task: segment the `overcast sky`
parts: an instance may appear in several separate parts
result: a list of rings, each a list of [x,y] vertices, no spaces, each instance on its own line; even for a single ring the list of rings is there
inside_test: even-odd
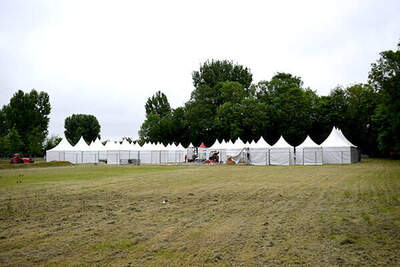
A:
[[[144,105],[147,98],[158,90],[165,92],[173,108],[183,105],[188,100],[193,89],[191,75],[206,59],[229,59],[250,68],[253,75],[253,82],[269,79],[277,72],[289,72],[302,78],[305,84],[325,96],[335,86],[366,82],[371,63],[377,60],[381,51],[395,48],[400,39],[400,1],[251,1],[98,1],[34,1],[0,0],[0,105],[7,104],[15,91],[19,89],[29,91],[33,88],[49,93],[52,108],[49,133],[63,136],[65,118],[73,113],[94,114],[100,122],[102,138],[137,137],[137,133],[145,117]]]

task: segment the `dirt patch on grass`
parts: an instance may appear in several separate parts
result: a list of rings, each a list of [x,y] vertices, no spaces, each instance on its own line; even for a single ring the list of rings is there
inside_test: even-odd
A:
[[[65,161],[54,161],[52,162],[37,162],[33,163],[15,164],[6,163],[8,164],[0,164],[0,170],[3,169],[15,169],[30,168],[34,168],[53,167],[68,166],[72,166],[73,164],[69,162]]]

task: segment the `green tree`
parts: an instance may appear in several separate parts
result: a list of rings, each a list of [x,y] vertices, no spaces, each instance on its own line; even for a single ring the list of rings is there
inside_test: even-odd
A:
[[[51,110],[51,108],[48,94],[44,92],[38,92],[33,89],[29,93],[25,93],[21,90],[15,93],[11,99],[9,104],[3,107],[0,117],[0,123],[3,129],[0,131],[3,136],[8,135],[8,138],[15,138],[17,135],[23,146],[19,147],[20,142],[15,142],[17,141],[9,139],[10,150],[17,150],[21,152],[34,155],[38,155],[42,153],[42,146],[44,139],[48,132],[49,115]]]
[[[24,148],[24,144],[23,141],[16,128],[12,128],[9,133],[7,137],[7,141],[6,142],[8,146],[8,150],[7,148],[8,155],[10,155],[14,153],[18,153],[23,152]]]
[[[160,91],[157,91],[152,97],[148,98],[148,99],[145,105],[146,114],[154,113],[161,117],[168,115],[171,113],[171,108],[167,98],[165,94]]]
[[[317,97],[314,91],[302,88],[303,82],[300,78],[288,73],[278,73],[269,81],[263,81],[259,83],[255,90],[257,99],[265,105],[265,115],[259,118],[268,122],[264,129],[264,138],[271,143],[275,143],[282,134],[289,143],[296,145],[303,141],[306,136],[312,128],[312,118],[315,117],[315,100]]]
[[[100,137],[100,131],[101,127],[96,117],[92,115],[82,114],[74,114],[66,118],[64,126],[65,130],[64,132],[65,136],[70,142],[74,146],[79,140],[81,136],[83,137],[86,142],[91,142],[95,141],[95,139]]]
[[[243,85],[244,88],[249,88],[251,84],[252,80],[252,75],[249,69],[241,65],[235,64],[231,61],[225,60],[210,60],[212,61],[207,61],[201,65],[199,71],[194,71],[192,74],[193,84],[196,89],[201,85],[207,85],[212,88],[216,86],[220,82],[230,81],[234,81],[238,82]]]
[[[43,147],[44,151],[50,150],[51,149],[57,146],[62,140],[62,138],[56,135],[52,135],[52,136],[46,138],[44,142]]]
[[[148,142],[162,142],[166,144],[173,141],[173,128],[172,121],[173,113],[166,95],[159,91],[147,100],[145,105],[146,113],[146,118],[142,125],[139,131],[139,135],[141,143]]]
[[[347,137],[360,148],[363,153],[371,155],[378,155],[377,144],[377,131],[372,119],[372,115],[375,111],[379,100],[379,96],[371,86],[367,84],[356,84],[349,87],[345,90],[348,105],[347,106],[347,111],[345,115],[345,121],[346,123],[343,129],[344,132]]]
[[[371,70],[369,74],[369,81],[371,85],[379,94],[382,102],[379,104],[373,117],[373,121],[377,128],[378,136],[378,146],[380,151],[385,155],[393,153],[399,156],[400,154],[400,77],[400,42],[395,51],[390,50],[381,52],[380,57],[377,62],[372,64]]]

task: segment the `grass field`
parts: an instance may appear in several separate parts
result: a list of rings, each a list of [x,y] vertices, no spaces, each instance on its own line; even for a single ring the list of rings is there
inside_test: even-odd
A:
[[[185,167],[159,166],[73,166],[0,170],[0,266],[42,265],[55,266],[64,265],[167,266],[184,265],[227,266],[232,265],[254,266],[263,265],[325,265],[332,266],[355,265],[400,265],[400,161],[369,159],[359,164],[335,166],[215,166]]]

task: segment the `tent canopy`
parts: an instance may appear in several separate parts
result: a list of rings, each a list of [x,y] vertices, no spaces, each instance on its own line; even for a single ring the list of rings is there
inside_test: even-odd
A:
[[[273,148],[292,148],[294,147],[289,144],[287,142],[283,137],[282,134],[279,139],[272,147]]]
[[[322,147],[357,147],[347,140],[347,139],[340,130],[339,130],[335,127],[334,126],[331,132],[324,142],[322,143],[321,144]]]
[[[47,151],[69,151],[73,150],[73,147],[72,146],[65,137],[64,137],[59,144],[55,147]]]
[[[73,148],[74,151],[86,151],[90,150],[90,148],[88,144],[87,144],[83,138],[84,137],[81,137],[78,142]]]
[[[307,147],[320,148],[321,146],[317,144],[307,135],[306,139],[298,146],[296,147],[300,148]]]

